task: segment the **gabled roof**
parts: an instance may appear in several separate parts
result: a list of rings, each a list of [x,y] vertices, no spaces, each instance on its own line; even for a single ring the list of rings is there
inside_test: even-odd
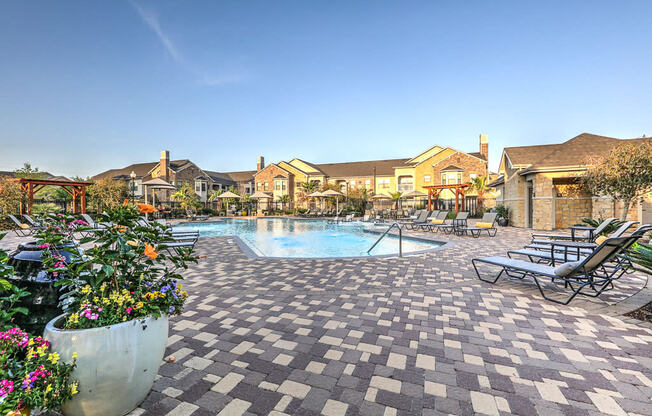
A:
[[[322,174],[326,174],[318,167],[318,165],[313,164],[302,159],[298,158],[295,157],[288,162],[285,162],[306,174],[314,174],[314,172],[306,172],[301,169],[293,164],[292,162],[296,160],[307,165],[316,171]]]
[[[467,154],[483,160],[487,160],[485,156],[480,152],[468,152]]]
[[[377,160],[357,162],[332,163],[326,164],[315,165],[328,176],[331,177],[368,176],[373,176],[374,172],[374,166],[376,169],[376,175],[381,176],[394,176],[394,168],[397,166],[403,165],[410,159],[390,159],[388,160]]]
[[[134,171],[138,178],[143,178],[148,177],[153,170],[161,162],[159,161],[153,162],[132,164],[120,169],[111,169],[103,172],[92,177],[93,180],[102,179],[107,177],[111,178],[124,177],[128,178],[131,172]],[[183,160],[170,161],[170,167],[174,170],[178,169],[181,166],[189,162],[186,158]]]
[[[445,168],[440,170],[443,171],[463,171],[464,169],[454,165],[450,165]]]
[[[504,148],[504,154],[509,160],[513,167],[526,167],[522,174],[538,170],[545,170],[565,168],[584,168],[589,158],[605,155],[615,147],[626,142],[652,140],[648,138],[630,139],[621,139],[585,133],[583,133],[563,143],[557,144],[511,147]]]

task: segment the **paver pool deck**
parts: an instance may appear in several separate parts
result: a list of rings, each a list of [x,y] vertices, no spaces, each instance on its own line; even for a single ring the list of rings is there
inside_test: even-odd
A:
[[[433,239],[450,242],[444,248],[415,256],[400,258],[327,259],[251,259],[243,253],[232,237],[201,238],[197,246],[200,262],[189,269],[184,284],[190,296],[185,313],[172,319],[166,358],[152,392],[132,415],[359,415],[514,414],[525,415],[652,415],[652,326],[619,315],[651,299],[646,275],[634,274],[621,277],[614,290],[596,299],[578,298],[566,307],[542,300],[532,282],[501,280],[494,286],[477,280],[470,261],[474,257],[506,253],[529,242],[530,230],[501,227],[496,238],[475,238],[428,234]],[[17,241],[10,237],[3,245]]]

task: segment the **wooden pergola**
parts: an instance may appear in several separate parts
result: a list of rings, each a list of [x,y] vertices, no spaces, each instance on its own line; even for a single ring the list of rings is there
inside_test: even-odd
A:
[[[17,182],[22,190],[25,194],[27,199],[27,205],[21,198],[20,207],[20,214],[32,214],[32,209],[34,202],[34,194],[46,186],[58,186],[65,190],[72,198],[73,213],[77,214],[82,213],[86,213],[86,187],[93,182],[85,182],[62,180],[36,179],[32,178],[15,178],[10,180]],[[79,201],[80,209],[77,208],[77,201]]]
[[[466,190],[472,185],[468,184],[449,184],[445,185],[440,185],[424,186],[423,188],[428,189],[428,211],[432,210],[433,195],[434,199],[438,199],[440,194],[443,190],[447,189],[455,193],[455,206],[456,212],[460,212],[460,201],[461,203],[461,210],[464,211],[465,209],[465,196]]]

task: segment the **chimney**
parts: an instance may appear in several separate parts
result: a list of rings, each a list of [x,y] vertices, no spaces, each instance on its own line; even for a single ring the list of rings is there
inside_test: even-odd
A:
[[[159,176],[167,182],[169,182],[170,178],[169,177],[169,166],[170,158],[169,151],[167,150],[163,150],[162,152],[161,150],[160,163],[160,172]]]
[[[264,159],[264,157],[263,156],[259,156],[257,159],[257,170],[258,172],[265,168]]]
[[[488,149],[488,139],[486,134],[480,134],[480,141],[479,150],[480,154],[484,156],[484,158],[488,161],[489,156]]]

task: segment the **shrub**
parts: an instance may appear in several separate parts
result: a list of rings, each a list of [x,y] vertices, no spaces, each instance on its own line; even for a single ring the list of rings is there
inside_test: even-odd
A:
[[[40,216],[46,216],[46,215],[59,213],[61,211],[61,207],[59,205],[52,203],[46,203],[42,204],[35,205],[32,209],[33,214]]]

